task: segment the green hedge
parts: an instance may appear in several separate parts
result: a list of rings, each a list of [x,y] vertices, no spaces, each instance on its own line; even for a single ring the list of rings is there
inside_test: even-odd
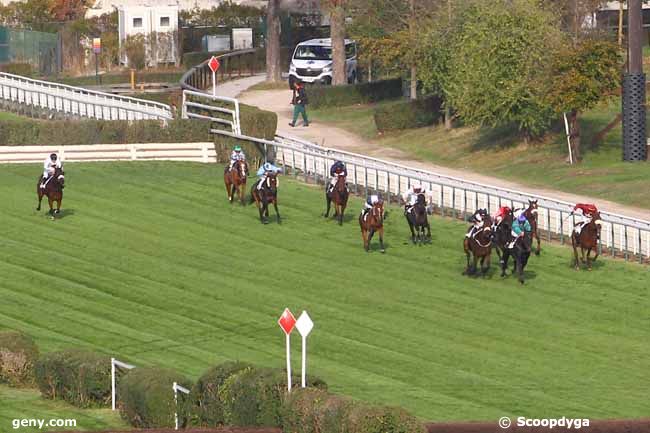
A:
[[[118,388],[120,411],[121,416],[134,427],[143,428],[174,428],[174,415],[176,408],[172,386],[174,382],[189,389],[191,385],[187,379],[175,372],[166,369],[145,367],[132,369],[121,379]],[[186,425],[188,417],[186,399],[185,394],[178,392],[178,409],[179,425]]]
[[[374,116],[376,127],[379,132],[384,132],[416,128],[431,125],[438,122],[442,116],[442,99],[437,96],[430,96],[414,101],[402,101],[395,103],[382,106],[375,109]]]
[[[424,425],[415,418],[402,409],[387,407],[373,407],[351,401],[328,393],[321,390],[307,388],[294,390],[286,400],[283,410],[283,433],[425,433]]]
[[[190,424],[195,426],[210,427],[215,427],[224,425],[224,420],[223,405],[219,397],[219,393],[226,380],[232,375],[252,366],[250,364],[239,362],[227,362],[211,368],[201,376],[192,389],[190,396],[192,404],[190,411]]]
[[[52,121],[27,120],[19,122],[0,121],[0,145],[64,145],[87,144],[110,144],[164,142],[203,142],[211,140],[206,121],[196,120],[175,120],[169,121],[167,127],[161,127],[161,123],[157,121],[141,121],[135,122],[117,121],[84,120],[74,121],[70,120]]]
[[[110,376],[111,372],[110,363],[110,358],[96,353],[78,350],[68,350],[57,352],[53,352],[42,355],[36,363],[35,370],[36,382],[43,396],[52,399],[62,399],[76,406],[85,407],[105,406],[109,404],[111,397]]]
[[[182,63],[185,69],[189,69],[199,64],[213,56],[218,56],[226,53],[229,51],[224,51],[206,52],[200,51],[202,52],[188,52],[182,55]]]
[[[0,72],[2,72],[29,77],[31,77],[33,73],[32,66],[28,63],[9,63],[0,65]]]
[[[12,386],[19,386],[32,385],[34,382],[34,366],[38,358],[38,349],[32,338],[20,332],[14,331],[0,331],[0,383],[6,383]]]
[[[388,99],[398,98],[402,96],[402,80],[399,78],[368,83],[364,83],[352,85],[332,86],[315,86],[306,88],[309,105],[314,108],[347,106],[357,104],[364,104],[376,102]]]

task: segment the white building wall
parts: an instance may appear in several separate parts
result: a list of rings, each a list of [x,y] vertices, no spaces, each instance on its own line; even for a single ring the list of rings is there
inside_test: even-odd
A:
[[[161,38],[165,35],[169,42],[165,44],[158,44],[158,49],[154,51],[152,46],[148,43],[147,50],[147,60],[148,64],[152,65],[160,63],[177,63],[177,56],[178,6],[174,5],[165,6],[159,5],[155,7],[143,6],[122,7],[118,9],[119,31],[119,36],[121,59],[123,63],[128,64],[128,59],[125,52],[122,48],[127,38],[134,35],[141,34],[148,38],[154,31]]]

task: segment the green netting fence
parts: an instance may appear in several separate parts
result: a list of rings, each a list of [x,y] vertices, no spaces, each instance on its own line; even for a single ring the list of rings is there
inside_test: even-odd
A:
[[[55,73],[59,70],[60,56],[60,47],[57,34],[26,30],[14,29],[0,26],[0,64],[5,63],[28,63],[42,74],[48,74]]]

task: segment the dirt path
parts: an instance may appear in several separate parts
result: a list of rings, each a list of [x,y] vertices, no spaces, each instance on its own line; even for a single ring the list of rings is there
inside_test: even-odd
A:
[[[278,130],[325,146],[362,154],[387,160],[467,180],[514,190],[524,191],[532,195],[546,196],[572,203],[584,202],[597,203],[600,208],[608,212],[643,219],[650,221],[650,210],[636,207],[627,206],[601,199],[542,188],[535,188],[497,178],[466,171],[448,168],[431,163],[416,160],[404,152],[365,140],[356,135],[336,127],[320,123],[315,119],[310,119],[310,127],[304,127],[300,126],[293,128],[288,125],[292,117],[291,90],[271,90],[267,91],[250,91],[242,93],[239,97],[242,102],[278,113]],[[302,124],[300,119],[297,124]]]

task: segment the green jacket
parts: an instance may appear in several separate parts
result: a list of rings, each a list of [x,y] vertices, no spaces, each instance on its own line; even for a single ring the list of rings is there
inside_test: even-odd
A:
[[[527,232],[531,232],[532,228],[527,219],[524,224],[519,223],[521,222],[515,221],[512,226],[512,230],[518,237],[523,231]]]

